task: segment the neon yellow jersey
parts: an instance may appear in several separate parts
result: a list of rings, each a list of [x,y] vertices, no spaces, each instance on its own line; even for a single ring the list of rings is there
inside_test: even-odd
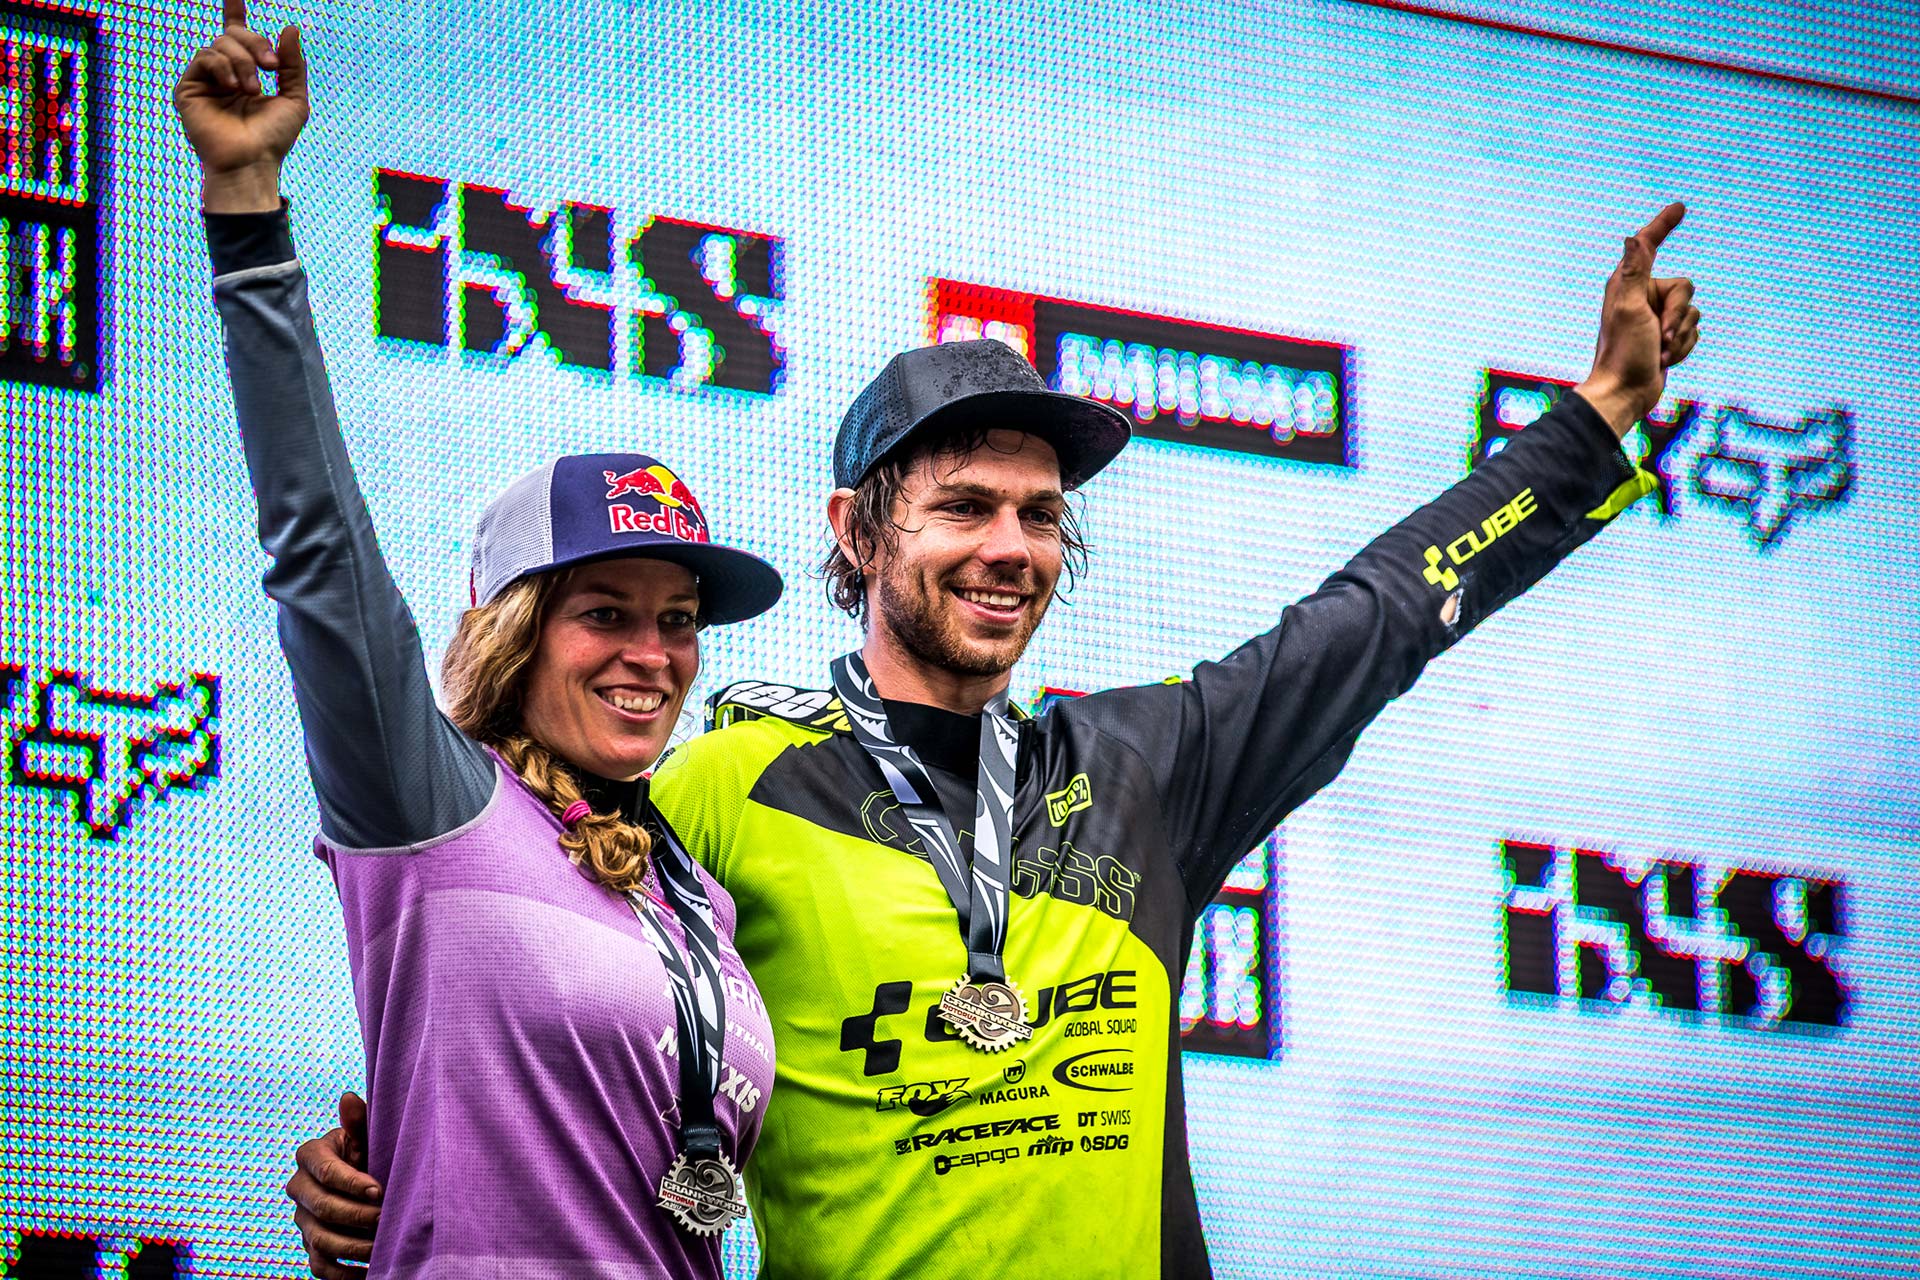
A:
[[[1612,518],[1594,510],[1634,474],[1602,421],[1571,395],[1453,489],[1388,532],[1269,631],[1183,682],[1092,694],[1021,723],[1013,823],[1013,881],[1004,960],[1037,1028],[1031,1040],[996,1056],[968,1048],[935,1014],[940,996],[966,967],[955,911],[879,771],[850,734],[831,694],[748,681],[713,699],[714,730],[676,750],[653,777],[653,803],[738,904],[737,947],[755,976],[774,1028],[777,1069],[758,1147],[745,1173],[767,1280],[831,1277],[1202,1277],[1210,1274],[1188,1165],[1175,996],[1198,915],[1234,864],[1288,812],[1337,774],[1361,729],[1439,653]],[[922,754],[947,813],[972,816],[975,720],[919,707],[920,734],[896,718],[895,732]],[[1438,575],[1428,551],[1492,529]],[[1495,519],[1521,501],[1525,518]]]

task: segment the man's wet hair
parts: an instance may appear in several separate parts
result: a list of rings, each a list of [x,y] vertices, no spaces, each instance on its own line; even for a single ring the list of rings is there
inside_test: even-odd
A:
[[[897,535],[907,529],[894,518],[896,504],[904,498],[907,479],[923,460],[959,465],[988,445],[990,425],[974,423],[932,433],[881,459],[855,487],[848,517],[848,537],[854,557],[850,559],[829,531],[829,548],[815,571],[825,579],[828,597],[835,606],[865,624],[866,620],[866,569],[880,549],[891,551],[897,546]],[[1060,523],[1065,583],[1059,593],[1064,595],[1087,566],[1089,548],[1079,529],[1073,497],[1062,507]]]

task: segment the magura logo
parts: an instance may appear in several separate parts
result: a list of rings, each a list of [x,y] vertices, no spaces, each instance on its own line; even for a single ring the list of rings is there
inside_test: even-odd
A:
[[[0,130],[0,379],[92,392],[99,390],[100,279],[99,207],[108,148],[93,129],[106,69],[99,60],[97,20],[87,15],[49,6],[0,3],[0,101],[5,123]]]
[[[969,1098],[965,1078],[919,1082],[882,1088],[876,1094],[876,1111],[883,1112],[895,1110],[903,1107],[919,1117],[932,1117]]]
[[[1483,520],[1478,528],[1469,530],[1445,545],[1444,560],[1440,545],[1430,545],[1424,552],[1426,563],[1423,573],[1428,583],[1450,592],[1460,584],[1455,567],[1462,566],[1534,514],[1538,509],[1531,488],[1527,488]]]
[[[1086,773],[1074,775],[1066,788],[1045,795],[1049,821],[1052,826],[1061,828],[1072,814],[1090,809],[1092,805],[1090,782]]]
[[[1085,1052],[1065,1060],[1055,1066],[1053,1076],[1061,1085],[1085,1091],[1110,1092],[1130,1091],[1136,1066],[1129,1049],[1110,1048]]]

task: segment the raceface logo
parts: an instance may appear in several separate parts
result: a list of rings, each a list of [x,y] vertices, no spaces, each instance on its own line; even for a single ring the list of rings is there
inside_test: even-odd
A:
[[[1090,784],[1087,774],[1081,773],[1074,776],[1066,787],[1045,796],[1049,821],[1053,827],[1061,827],[1072,814],[1092,808]]]
[[[1538,509],[1530,487],[1483,520],[1479,528],[1466,532],[1445,545],[1445,559],[1453,566],[1462,566],[1535,513]],[[1426,564],[1422,574],[1429,583],[1450,592],[1458,586],[1459,578],[1453,567],[1443,563],[1441,547],[1431,544],[1424,552]]]

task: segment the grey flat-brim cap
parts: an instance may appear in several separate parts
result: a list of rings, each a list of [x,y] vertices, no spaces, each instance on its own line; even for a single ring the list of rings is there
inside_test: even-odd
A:
[[[1131,439],[1128,418],[1107,405],[1050,389],[1028,360],[997,339],[978,339],[918,348],[896,355],[858,396],[843,418],[836,434],[833,459],[836,486],[854,488],[883,458],[926,429],[986,428],[1022,431],[1044,438],[1058,454],[1064,489],[1075,489],[1113,460]]]

